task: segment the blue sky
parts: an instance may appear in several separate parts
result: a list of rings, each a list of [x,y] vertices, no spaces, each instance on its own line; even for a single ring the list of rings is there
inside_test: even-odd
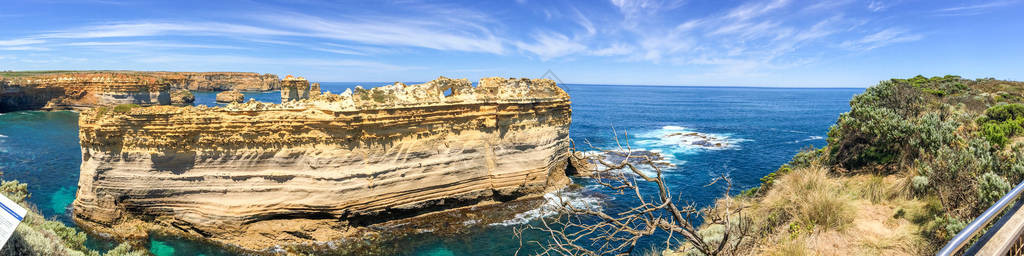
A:
[[[809,1],[787,0],[753,1],[618,0],[602,1],[549,1],[527,0],[444,2],[418,1],[192,1],[44,0],[32,1],[6,0],[0,4],[0,70],[96,69],[194,71],[240,71],[301,75],[316,81],[425,81],[440,76],[476,79],[487,76],[538,77],[551,70],[567,83],[669,85],[835,87],[865,87],[891,77],[956,74],[974,78],[983,76],[1024,81],[1024,0],[968,1]]]

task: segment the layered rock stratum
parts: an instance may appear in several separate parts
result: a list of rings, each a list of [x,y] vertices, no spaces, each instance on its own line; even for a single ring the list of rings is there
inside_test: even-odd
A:
[[[271,74],[261,74],[246,72],[142,72],[156,76],[168,81],[174,89],[183,89],[195,91],[229,91],[233,90],[244,91],[268,91],[280,89],[280,81],[277,75]]]
[[[15,78],[0,78],[0,112],[37,109],[68,109],[107,105],[129,104],[146,105],[170,104],[169,82],[155,77],[146,75],[115,73],[75,73],[73,74],[54,74]]]
[[[263,251],[283,245],[339,240],[366,226],[468,206],[535,197],[570,183],[565,173],[570,148],[569,133],[571,114],[569,95],[548,79],[523,79],[483,78],[475,88],[468,80],[442,78],[427,83],[408,86],[400,83],[371,89],[356,88],[339,94],[308,92],[310,96],[274,104],[252,101],[213,108],[161,106],[134,108],[124,112],[83,111],[79,121],[83,160],[73,216],[77,224],[94,232],[125,238],[139,237],[155,231],[173,233],[236,246],[247,250]],[[308,91],[311,85],[295,84]]]
[[[267,91],[280,89],[280,82],[276,75],[238,72],[151,72],[129,71],[56,71],[52,72],[0,72],[0,112],[41,109],[46,110],[77,109],[98,106],[122,104],[155,105],[172,103],[167,90],[213,91]],[[179,105],[191,102],[179,101]],[[188,98],[177,98],[183,100]]]

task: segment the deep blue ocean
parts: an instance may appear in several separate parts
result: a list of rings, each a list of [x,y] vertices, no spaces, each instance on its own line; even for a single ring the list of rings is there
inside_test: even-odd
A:
[[[583,141],[590,141],[594,146],[608,148],[614,146],[615,130],[621,142],[628,140],[632,149],[658,152],[675,166],[664,169],[665,177],[674,194],[681,194],[680,200],[701,207],[707,206],[726,191],[721,185],[705,187],[715,177],[726,173],[734,182],[732,194],[757,185],[759,178],[777,169],[802,148],[823,146],[828,129],[842,113],[849,110],[848,101],[864,89],[819,89],[785,88],[572,85],[562,85],[572,98],[572,114],[571,136],[581,151],[590,150]],[[52,112],[22,111],[0,114],[0,170],[5,180],[18,180],[29,184],[30,200],[45,216],[71,224],[69,207],[75,195],[81,157],[78,141],[77,113],[68,111]],[[510,255],[520,245],[510,232],[517,223],[534,220],[526,213],[522,219],[511,219],[504,225],[481,225],[471,228],[470,233],[450,236],[425,233],[391,244],[402,248],[401,253],[412,255]],[[154,238],[148,244],[155,255],[225,255],[224,251],[205,245],[173,238]],[[636,201],[628,197],[592,196],[602,191],[585,180],[576,179],[586,187],[576,200],[609,211],[618,211]],[[720,148],[701,147],[672,134],[696,133],[713,138],[725,146]],[[338,93],[359,84],[369,88],[386,83],[339,83],[321,82],[322,89]],[[280,93],[276,92],[245,93],[246,97],[267,102],[280,102]],[[215,92],[196,92],[196,104],[214,105]],[[655,238],[639,248],[662,248],[664,240]],[[100,250],[109,244],[91,237],[90,246]]]

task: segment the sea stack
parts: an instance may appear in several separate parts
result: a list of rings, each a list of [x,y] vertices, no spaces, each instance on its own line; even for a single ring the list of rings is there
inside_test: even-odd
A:
[[[401,84],[310,97],[298,92],[310,86],[305,79],[285,77],[281,87],[296,90],[282,93],[283,104],[255,102],[235,103],[223,107],[159,106],[133,109],[122,113],[83,112],[79,121],[83,161],[73,216],[77,224],[89,230],[122,238],[145,236],[152,231],[169,232],[258,251],[282,245],[333,241],[369,225],[489,202],[499,202],[538,196],[569,184],[566,174],[570,146],[568,134],[571,117],[569,95],[548,79],[485,78],[474,88],[469,80],[441,78],[427,83],[408,86]]]
[[[237,91],[224,91],[226,92],[221,92],[217,94],[215,100],[219,103],[239,103],[244,101],[244,96],[241,92]]]
[[[288,74],[281,82],[281,94],[282,102],[292,101],[305,99],[309,99],[311,92],[311,87],[309,81],[302,77],[294,77]],[[314,95],[319,95],[320,91],[319,84],[316,82],[315,91]]]

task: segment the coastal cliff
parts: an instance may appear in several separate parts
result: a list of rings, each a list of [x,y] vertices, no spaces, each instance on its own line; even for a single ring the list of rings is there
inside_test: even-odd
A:
[[[150,72],[128,71],[41,71],[37,72],[0,72],[0,113],[21,110],[60,110],[124,104],[150,105],[183,104],[192,104],[183,92],[176,102],[172,102],[170,92],[186,90],[193,91],[267,91],[280,89],[281,82],[276,75],[236,72]]]
[[[79,225],[91,231],[123,238],[142,237],[153,231],[169,232],[262,252],[281,245],[331,241],[347,237],[362,227],[462,207],[533,197],[565,186],[570,182],[565,173],[570,146],[568,135],[571,116],[569,96],[548,79],[523,79],[483,78],[475,88],[468,80],[442,78],[423,84],[405,86],[401,83],[370,89],[356,88],[340,94],[320,93],[317,86],[298,84],[306,93],[295,92],[295,99],[277,105],[252,101],[214,108],[162,106],[135,108],[122,112],[83,111],[79,122],[83,161],[73,217]]]
[[[42,109],[53,110],[80,108],[104,105],[133,104],[144,105],[165,105],[171,102],[168,82],[151,76],[143,75],[116,73],[74,73],[33,76],[9,79],[0,77],[0,112],[6,112],[20,110]]]
[[[261,74],[245,72],[146,72],[168,81],[171,85],[173,89],[182,89],[194,91],[230,91],[234,90],[243,91],[270,91],[280,89],[280,81],[276,75],[270,74]]]

